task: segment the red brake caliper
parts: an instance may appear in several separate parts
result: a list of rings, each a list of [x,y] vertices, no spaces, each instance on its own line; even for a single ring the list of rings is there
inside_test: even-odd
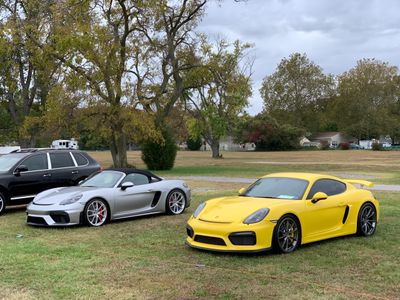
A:
[[[103,208],[100,208],[99,214],[101,219],[103,218]]]

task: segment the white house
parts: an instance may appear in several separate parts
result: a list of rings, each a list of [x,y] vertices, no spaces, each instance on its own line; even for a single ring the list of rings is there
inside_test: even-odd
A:
[[[351,137],[339,132],[320,132],[322,133],[317,133],[311,136],[309,139],[312,142],[319,143],[320,145],[325,144],[329,145],[329,147],[334,148],[338,147],[341,143],[356,143],[357,139],[353,137]]]

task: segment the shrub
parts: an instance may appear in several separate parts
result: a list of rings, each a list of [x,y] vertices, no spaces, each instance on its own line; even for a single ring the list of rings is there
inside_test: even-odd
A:
[[[384,150],[382,144],[378,143],[373,143],[372,146],[372,150],[375,151],[380,151]]]
[[[341,142],[339,146],[341,150],[349,150],[350,148],[350,144],[346,142],[343,142],[342,144]]]
[[[201,149],[202,143],[201,138],[191,138],[189,137],[187,141],[187,146],[188,150],[195,151],[197,151]]]
[[[175,140],[171,132],[167,129],[163,129],[161,135],[162,133],[163,140],[149,140],[144,142],[142,146],[142,158],[146,165],[148,169],[153,170],[170,170],[174,165],[175,160],[177,152],[177,148]]]
[[[326,141],[321,141],[320,144],[320,149],[323,150],[330,150],[331,148],[330,149],[330,144]]]
[[[265,114],[259,114],[243,124],[239,134],[239,138],[241,142],[248,142],[256,144],[256,151],[268,151],[293,150],[301,148],[299,142],[300,138],[303,134],[303,130],[287,124],[280,124],[273,118]]]

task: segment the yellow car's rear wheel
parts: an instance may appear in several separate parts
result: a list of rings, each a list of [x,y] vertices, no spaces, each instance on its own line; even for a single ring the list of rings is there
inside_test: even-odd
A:
[[[292,252],[299,246],[300,242],[301,231],[299,222],[294,216],[290,215],[285,215],[278,221],[276,226],[275,226],[273,238],[273,248],[275,252],[282,253],[288,253]]]
[[[362,205],[359,212],[357,226],[357,234],[361,236],[370,236],[374,234],[376,230],[377,220],[377,215],[375,206],[372,203],[368,202]]]

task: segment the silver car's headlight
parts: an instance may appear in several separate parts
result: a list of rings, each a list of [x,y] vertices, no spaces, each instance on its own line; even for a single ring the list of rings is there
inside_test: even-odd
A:
[[[204,208],[206,205],[206,203],[204,202],[200,204],[193,213],[193,217],[196,218],[197,218],[197,217]]]
[[[67,205],[75,203],[80,200],[83,196],[83,194],[79,194],[75,196],[68,199],[66,199],[60,202],[60,205]]]
[[[245,224],[252,224],[257,223],[261,221],[266,217],[270,210],[267,208],[263,208],[258,210],[246,218],[243,222]]]

